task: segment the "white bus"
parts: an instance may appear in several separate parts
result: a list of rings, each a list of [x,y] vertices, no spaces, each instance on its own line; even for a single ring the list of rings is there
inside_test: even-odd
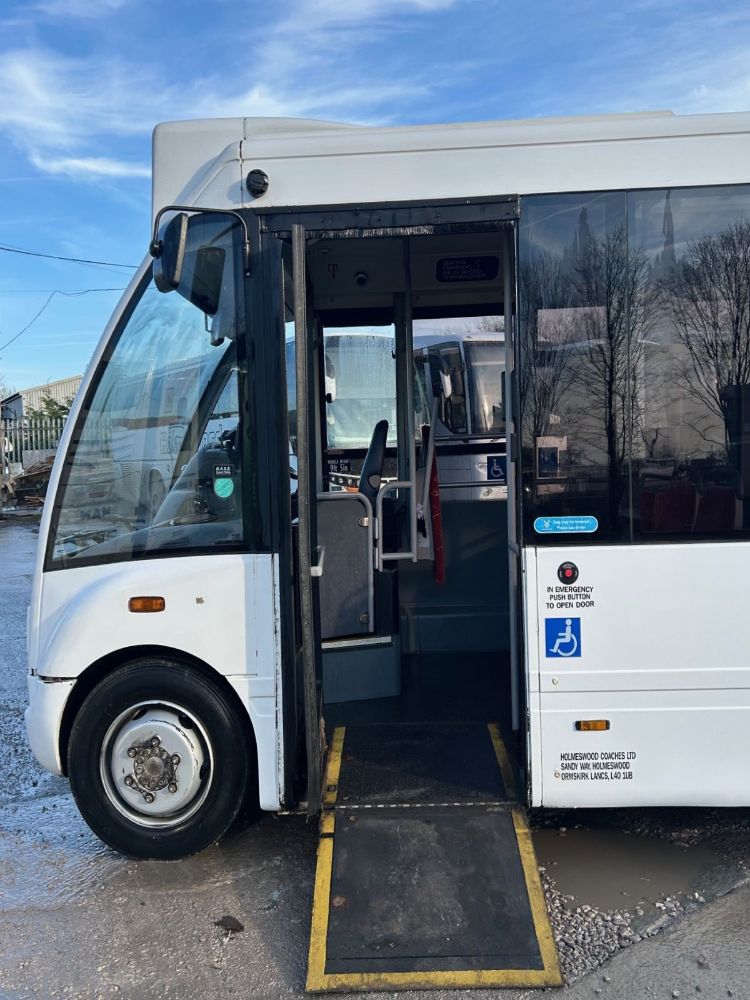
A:
[[[293,120],[234,119],[159,125],[154,134],[152,247],[105,331],[65,429],[45,504],[29,618],[29,739],[36,757],[54,773],[68,775],[78,807],[101,839],[128,855],[173,858],[204,848],[227,832],[248,795],[267,811],[322,810],[324,838],[358,806],[427,806],[511,802],[517,833],[523,807],[733,806],[750,804],[750,660],[744,652],[744,583],[750,559],[750,426],[745,406],[750,382],[750,114],[683,116],[659,114],[373,129]],[[121,381],[172,367],[190,375],[177,452],[163,501],[146,517],[121,503],[88,513],[77,499],[92,469],[114,469],[113,441],[100,434]],[[502,330],[503,358],[485,414],[487,485],[502,481],[505,500],[484,504],[474,492],[450,503],[435,474],[436,430],[449,416],[471,436],[452,365],[435,363],[420,383],[418,328],[463,323]],[[392,336],[392,394],[363,391],[356,421],[368,424],[357,457],[330,445],[345,392],[325,366],[327,336],[346,354],[364,328]],[[311,988],[347,985],[349,958],[311,949]],[[235,379],[238,418],[216,441],[205,438],[229,379]],[[548,942],[534,912],[540,952],[527,983],[555,982]],[[361,462],[355,491],[335,491],[333,480],[353,456]],[[320,885],[331,887],[345,856],[322,840],[319,866],[335,861]],[[134,426],[165,403],[140,397],[126,416]],[[464,985],[498,983],[481,963],[460,974]],[[503,787],[483,772],[487,745],[496,750]],[[394,957],[391,969],[398,985],[424,982]],[[312,938],[319,940],[325,906],[316,902]]]

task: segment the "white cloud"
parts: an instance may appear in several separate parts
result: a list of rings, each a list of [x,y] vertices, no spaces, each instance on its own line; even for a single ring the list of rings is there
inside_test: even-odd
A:
[[[30,157],[35,166],[43,172],[54,174],[63,174],[73,178],[93,179],[106,178],[149,178],[151,173],[150,167],[107,157],[80,157],[54,158],[42,156],[33,151]]]
[[[364,66],[361,53],[377,32],[400,31],[404,25],[395,15],[406,13],[422,16],[447,9],[468,0],[352,0],[347,6],[337,0],[299,0],[284,7],[284,16],[248,42],[251,54],[236,71],[208,60],[204,65],[204,76],[194,73],[187,83],[165,81],[164,68],[111,56],[68,56],[48,48],[34,47],[0,52],[0,128],[39,170],[84,180],[103,178],[135,178],[148,176],[148,167],[123,155],[123,144],[142,143],[157,121],[187,118],[238,116],[279,116],[338,117],[357,122],[387,121],[394,117],[393,108],[428,95],[436,86],[419,62],[409,59],[409,71],[383,81],[381,66]],[[83,16],[85,0],[42,0],[46,10]],[[112,9],[127,0],[104,0]],[[102,156],[102,147],[115,150],[115,156]],[[242,86],[242,80],[263,81]]]

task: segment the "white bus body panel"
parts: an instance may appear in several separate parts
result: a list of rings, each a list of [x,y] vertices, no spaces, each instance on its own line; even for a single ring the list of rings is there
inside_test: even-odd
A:
[[[530,712],[532,805],[552,807],[578,807],[670,805],[737,806],[750,804],[750,651],[743,639],[748,618],[744,591],[750,565],[750,544],[725,542],[525,549],[526,648]],[[559,619],[562,624],[549,627],[551,635],[564,633],[567,617],[580,622],[580,655],[551,657],[545,619]],[[556,573],[563,561],[575,562],[580,574],[574,586],[563,586]],[[574,724],[580,720],[609,720],[607,732],[578,732]]]
[[[156,127],[153,140],[153,212],[179,201],[217,208],[313,206],[472,198],[500,195],[746,183],[750,151],[750,113],[681,116],[664,113],[378,128],[285,119],[240,118],[209,121],[165,123]],[[245,189],[245,178],[252,168],[265,171],[269,179],[268,191],[254,200]]]
[[[277,557],[270,555],[217,554],[134,560],[51,572],[43,575],[38,619],[30,618],[29,650],[36,651],[29,662],[31,698],[27,719],[30,742],[38,759],[60,774],[59,738],[62,713],[74,679],[100,658],[141,646],[163,647],[166,657],[177,650],[202,661],[232,684],[249,716],[257,743],[261,808],[273,810],[280,806],[280,777],[283,772],[280,714],[280,673],[278,575]],[[157,595],[165,597],[165,609],[162,613],[134,614],[127,609],[130,596]]]

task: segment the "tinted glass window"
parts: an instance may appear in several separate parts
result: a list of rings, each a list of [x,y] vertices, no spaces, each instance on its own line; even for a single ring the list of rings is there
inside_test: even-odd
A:
[[[633,458],[633,520],[635,535],[645,540],[663,540],[674,537],[735,537],[749,530],[746,498],[750,492],[750,226],[750,189],[746,187],[635,192],[628,198],[630,242],[646,260],[653,292],[641,356],[640,384],[633,400],[633,419],[638,432]]]
[[[632,344],[628,307],[629,297],[640,294],[644,279],[642,262],[628,256],[625,194],[617,193],[535,197],[523,200],[520,234],[519,305],[522,348],[519,370],[526,534],[533,537],[533,521],[538,517],[595,517],[598,539],[619,540],[628,527],[628,466],[632,437],[628,405],[628,369]]]
[[[99,371],[94,391],[80,420],[55,503],[51,556],[53,564],[74,566],[86,561],[138,556],[156,551],[181,551],[239,545],[242,537],[238,390],[235,359],[238,318],[233,274],[227,268],[219,306],[209,334],[204,313],[176,292],[160,293],[149,279]],[[232,230],[223,222],[201,228],[200,241],[224,246],[231,261]]]
[[[745,499],[750,487],[750,187],[731,187],[530,198],[524,202],[520,247],[521,382],[525,521],[526,536],[538,542],[556,539],[534,531],[535,518],[578,515],[597,518],[597,530],[576,540],[658,541],[741,537],[750,527]],[[577,210],[579,223],[572,228],[570,215]]]

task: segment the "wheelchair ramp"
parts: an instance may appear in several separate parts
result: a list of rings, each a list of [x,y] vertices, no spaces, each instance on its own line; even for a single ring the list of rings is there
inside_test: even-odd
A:
[[[478,724],[351,727],[335,731],[328,762],[314,896],[307,984],[308,991],[416,989],[561,985],[561,977],[531,840],[523,809],[512,802],[513,776],[497,727]]]

